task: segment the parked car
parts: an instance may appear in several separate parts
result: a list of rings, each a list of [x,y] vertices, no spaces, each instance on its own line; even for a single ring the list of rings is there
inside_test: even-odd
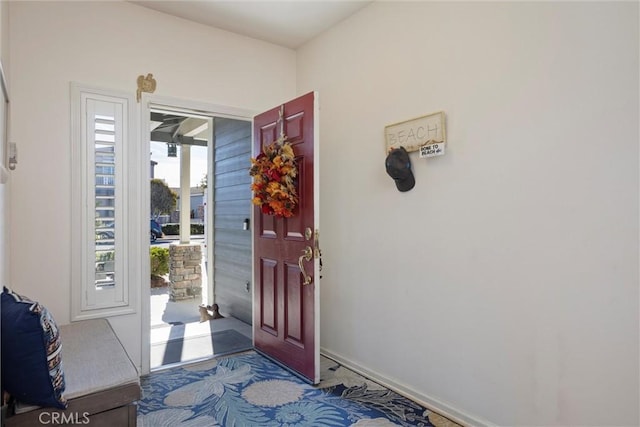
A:
[[[155,220],[151,219],[150,222],[150,238],[151,242],[156,241],[157,238],[164,237],[163,233],[162,228]]]
[[[114,232],[111,230],[99,230],[101,231],[96,231],[96,240],[110,240],[114,239]]]
[[[114,229],[114,221],[97,218],[95,224],[95,239],[98,245],[104,245],[113,244],[113,239],[115,238]]]

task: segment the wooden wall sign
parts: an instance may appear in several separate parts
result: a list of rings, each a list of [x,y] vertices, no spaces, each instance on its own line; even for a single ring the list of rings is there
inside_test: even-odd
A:
[[[434,143],[446,143],[445,122],[444,112],[440,111],[435,113],[389,125],[385,127],[386,150],[388,153],[391,149],[403,146],[407,152],[418,151],[421,146]]]

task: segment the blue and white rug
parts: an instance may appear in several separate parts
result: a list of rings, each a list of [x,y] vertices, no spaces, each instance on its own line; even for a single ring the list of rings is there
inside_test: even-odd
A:
[[[161,427],[266,426],[270,427],[373,426],[432,426],[425,408],[353,372],[326,358],[322,358],[321,384],[315,387],[306,383],[261,355],[252,351],[238,355],[152,373],[141,380],[143,398],[138,403],[138,427]]]

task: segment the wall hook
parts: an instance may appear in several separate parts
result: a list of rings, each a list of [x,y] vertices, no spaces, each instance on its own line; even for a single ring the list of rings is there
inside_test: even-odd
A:
[[[15,143],[9,143],[8,162],[8,166],[9,170],[13,170],[12,171],[16,169],[16,164],[18,163],[17,156],[17,147]]]

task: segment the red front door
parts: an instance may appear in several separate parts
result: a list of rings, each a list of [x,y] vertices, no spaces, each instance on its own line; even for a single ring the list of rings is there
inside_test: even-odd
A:
[[[282,218],[262,213],[259,206],[254,206],[254,297],[254,342],[255,348],[298,373],[313,383],[319,383],[319,263],[316,246],[318,223],[318,196],[314,188],[318,183],[315,173],[314,156],[317,164],[317,132],[316,93],[310,93],[254,117],[254,135],[253,154],[255,158],[262,151],[263,147],[275,141],[284,132],[293,149],[298,171],[296,185],[299,201],[290,218]],[[314,255],[304,258],[305,251]]]

